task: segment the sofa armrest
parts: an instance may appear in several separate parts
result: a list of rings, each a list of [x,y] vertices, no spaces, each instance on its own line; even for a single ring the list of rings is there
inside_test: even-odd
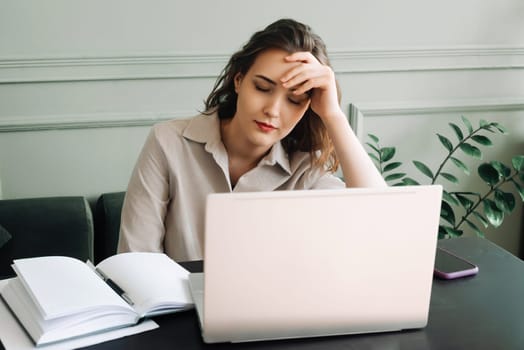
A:
[[[103,193],[98,199],[96,203],[95,216],[95,229],[94,248],[95,262],[97,263],[112,255],[116,254],[119,236],[122,208],[125,196],[125,192],[114,192],[112,193]]]

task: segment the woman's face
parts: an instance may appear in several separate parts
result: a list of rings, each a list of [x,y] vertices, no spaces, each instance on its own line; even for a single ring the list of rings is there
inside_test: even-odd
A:
[[[261,147],[268,149],[289,134],[304,114],[309,106],[310,100],[308,94],[294,95],[293,88],[284,88],[280,80],[283,75],[299,63],[295,62],[286,62],[284,58],[290,54],[286,51],[275,49],[269,49],[259,54],[251,67],[245,75],[238,74],[235,78],[235,89],[238,95],[236,113],[231,121],[231,125],[236,124],[237,131],[241,133],[252,146]]]

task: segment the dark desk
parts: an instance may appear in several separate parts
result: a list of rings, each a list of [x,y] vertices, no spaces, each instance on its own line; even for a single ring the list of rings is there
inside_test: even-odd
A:
[[[360,335],[236,344],[223,344],[207,345],[202,342],[196,314],[194,310],[154,318],[161,328],[141,334],[104,343],[87,348],[93,350],[112,349],[197,349],[212,348],[257,349],[261,348],[276,349],[459,349],[524,349],[524,262],[490,242],[479,238],[460,238],[440,241],[439,245],[447,248],[475,263],[479,266],[479,274],[474,277],[451,281],[434,280],[432,294],[428,327],[418,330],[382,334]],[[201,263],[184,264],[189,269],[195,272],[202,269]]]

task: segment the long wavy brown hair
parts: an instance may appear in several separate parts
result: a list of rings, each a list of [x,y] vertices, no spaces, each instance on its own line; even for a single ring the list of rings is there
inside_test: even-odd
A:
[[[211,93],[205,101],[206,114],[217,112],[219,119],[229,119],[235,115],[237,106],[237,94],[235,90],[234,79],[237,74],[245,75],[251,67],[258,55],[266,49],[281,49],[291,53],[302,51],[311,52],[321,64],[330,66],[324,41],[306,25],[291,19],[281,19],[271,24],[264,29],[255,33],[241,50],[232,55],[229,61],[218,78]],[[326,129],[320,117],[309,107],[295,127],[281,142],[289,157],[296,151],[309,152],[314,166],[320,166],[330,171],[335,171],[338,167],[339,163],[335,153],[334,148]],[[340,103],[340,91],[337,83],[337,90]]]

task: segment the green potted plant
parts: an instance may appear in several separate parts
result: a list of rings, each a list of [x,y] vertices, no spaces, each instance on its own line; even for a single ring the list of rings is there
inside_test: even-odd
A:
[[[456,143],[446,136],[437,133],[436,136],[446,151],[446,155],[434,171],[422,161],[414,160],[412,162],[416,169],[428,179],[428,184],[441,183],[444,187],[441,211],[441,223],[439,227],[439,239],[463,235],[465,225],[470,227],[477,235],[484,236],[481,226],[485,229],[489,226],[498,227],[502,224],[504,217],[514,210],[516,203],[516,197],[513,192],[517,192],[523,202],[524,200],[524,155],[518,155],[513,157],[509,166],[499,161],[484,162],[479,165],[476,173],[487,187],[483,193],[467,191],[447,191],[445,184],[459,184],[459,178],[451,172],[450,168],[458,170],[468,176],[472,174],[470,168],[460,158],[461,154],[480,160],[484,157],[481,147],[493,146],[493,143],[489,135],[494,133],[507,134],[505,127],[498,123],[481,120],[478,127],[474,128],[471,122],[462,115],[462,126],[450,122],[449,125],[455,135]],[[375,135],[368,134],[370,141],[365,143],[369,149],[369,154],[388,183],[395,186],[421,184],[400,170],[403,164],[393,159],[396,153],[396,147],[381,147],[379,138]],[[514,191],[510,192],[503,190],[509,185]]]

